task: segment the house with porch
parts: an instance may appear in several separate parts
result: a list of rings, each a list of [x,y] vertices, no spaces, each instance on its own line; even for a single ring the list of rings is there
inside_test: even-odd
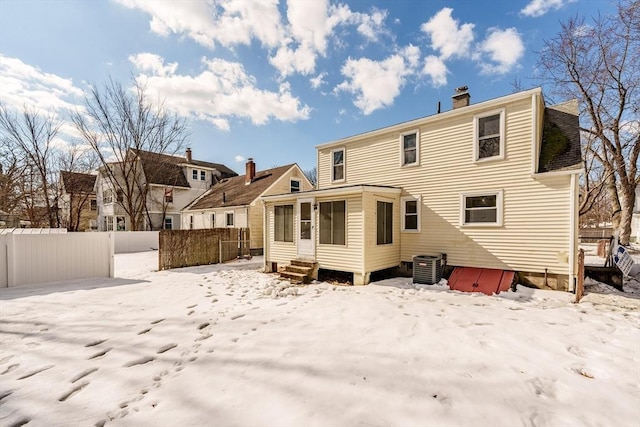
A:
[[[314,261],[318,268],[352,273],[354,284],[369,284],[372,272],[397,267],[412,268],[414,256],[445,254],[448,266],[474,267],[518,272],[523,282],[555,289],[572,289],[577,270],[578,220],[578,179],[582,170],[577,102],[546,107],[541,89],[536,88],[471,105],[467,87],[462,87],[454,94],[452,110],[341,139],[317,146],[317,190],[261,197],[265,208],[265,271],[276,271],[300,259]],[[293,234],[293,239],[282,238]]]
[[[246,164],[246,175],[222,179],[214,185],[205,193],[190,204],[182,211],[182,229],[220,228],[228,227],[243,228],[249,228],[251,254],[257,255],[263,253],[263,224],[264,220],[263,209],[260,197],[272,194],[288,194],[309,191],[314,187],[297,164],[292,164],[256,171],[256,164],[250,157]],[[291,230],[291,234],[282,238],[293,241],[293,235]],[[293,209],[284,214],[292,218]]]

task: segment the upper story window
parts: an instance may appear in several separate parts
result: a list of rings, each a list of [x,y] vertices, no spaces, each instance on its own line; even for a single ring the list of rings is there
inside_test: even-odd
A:
[[[116,192],[116,196],[117,202],[122,203],[124,200],[124,194],[123,190],[119,189]]]
[[[215,213],[211,213],[211,228],[215,228]]]
[[[97,200],[95,199],[91,199],[90,202],[90,210],[92,211],[96,211],[97,209]]]
[[[461,201],[461,219],[462,225],[498,226],[502,226],[502,191],[489,191],[485,193],[462,194]]]
[[[200,172],[200,179],[201,181],[205,181],[206,177],[206,171],[202,170]]]
[[[109,189],[105,189],[103,192],[103,203],[105,204],[109,204],[113,203],[113,190]]]
[[[342,149],[335,150],[331,152],[332,160],[332,181],[345,181],[345,148],[340,148]]]
[[[416,232],[420,230],[420,198],[416,198],[408,196],[401,199],[402,215],[402,231],[407,232]]]
[[[226,226],[229,227],[233,227],[234,225],[234,213],[232,212],[227,212],[226,215]]]
[[[476,161],[495,159],[504,159],[505,132],[504,119],[504,109],[495,111],[474,117],[475,136],[474,149]]]
[[[419,138],[418,131],[411,131],[413,132],[404,133],[400,135],[401,150],[401,166],[418,165],[419,163],[419,147],[418,142]]]
[[[164,196],[165,202],[166,203],[172,203],[173,201],[173,188],[165,188]]]
[[[300,180],[295,179],[291,179],[290,184],[290,192],[300,192],[301,189],[300,184]]]
[[[194,169],[192,172],[192,179],[194,180],[198,180],[198,170]]]

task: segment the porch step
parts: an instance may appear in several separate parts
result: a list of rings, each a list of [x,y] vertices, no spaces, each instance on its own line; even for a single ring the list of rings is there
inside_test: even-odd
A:
[[[296,260],[291,260],[291,264],[284,267],[283,271],[280,272],[280,277],[291,281],[292,282],[306,284],[311,282],[316,263],[312,261]]]

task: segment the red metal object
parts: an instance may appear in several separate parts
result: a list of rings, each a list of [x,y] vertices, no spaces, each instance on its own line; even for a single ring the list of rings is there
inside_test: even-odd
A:
[[[450,289],[465,292],[481,292],[488,295],[497,294],[503,291],[507,291],[510,287],[516,272],[495,269],[464,267],[456,267],[449,278],[448,282]]]

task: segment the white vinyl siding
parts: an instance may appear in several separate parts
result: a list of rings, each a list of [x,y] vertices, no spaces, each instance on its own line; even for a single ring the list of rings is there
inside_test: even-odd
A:
[[[570,233],[570,179],[567,175],[534,179],[531,174],[532,150],[532,100],[530,95],[515,100],[503,106],[492,105],[487,111],[504,111],[504,161],[490,162],[476,162],[474,155],[474,117],[482,113],[468,106],[469,113],[454,114],[444,117],[427,118],[421,126],[411,123],[406,130],[383,131],[371,137],[353,140],[348,143],[349,159],[348,180],[350,184],[364,183],[402,188],[405,194],[421,198],[420,233],[401,233],[401,261],[411,261],[414,255],[446,253],[449,265],[506,269],[531,272],[567,274]],[[498,189],[503,190],[503,227],[460,226],[460,193],[479,193]],[[419,126],[419,143],[422,153],[420,167],[398,168],[398,161],[389,161],[389,157],[398,151],[398,134],[409,131]],[[331,154],[335,147],[318,148],[318,185],[320,189],[341,186],[331,181]]]

